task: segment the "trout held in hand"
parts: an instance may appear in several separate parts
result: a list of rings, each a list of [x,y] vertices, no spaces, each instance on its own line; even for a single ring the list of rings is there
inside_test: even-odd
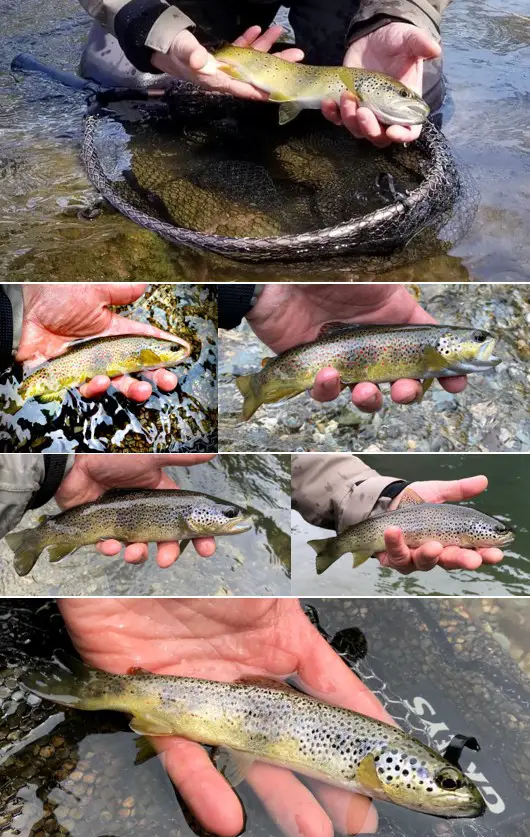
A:
[[[424,393],[435,378],[452,377],[490,369],[502,361],[492,355],[496,339],[487,331],[443,325],[355,325],[339,323],[330,323],[324,326],[316,340],[292,348],[276,357],[265,359],[260,372],[238,377],[235,382],[244,397],[243,418],[247,421],[261,405],[293,397],[313,387],[316,375],[323,368],[331,367],[338,370],[342,384],[393,382],[402,378],[422,379]]]
[[[24,400],[34,397],[44,402],[62,399],[68,388],[78,387],[97,375],[105,375],[111,378],[121,375],[177,365],[190,355],[190,344],[177,337],[166,339],[151,336],[133,335],[115,335],[80,341],[73,344],[64,354],[49,360],[23,380],[18,390],[19,396]]]
[[[42,551],[49,546],[49,562],[56,562],[83,545],[94,544],[103,539],[114,538],[124,543],[167,542],[201,537],[237,534],[250,530],[251,526],[247,511],[235,504],[203,493],[182,490],[114,489],[92,502],[77,506],[52,517],[44,518],[38,527],[15,532],[6,536],[6,541],[15,554],[14,567],[18,575],[25,576],[31,571]]]
[[[428,814],[447,818],[480,816],[485,810],[484,800],[474,783],[442,755],[396,727],[346,709],[328,704],[294,690],[283,683],[263,678],[251,678],[230,683],[140,672],[123,675],[108,674],[76,663],[75,674],[59,667],[54,673],[27,675],[21,682],[35,694],[60,704],[86,710],[118,710],[132,715],[131,728],[142,735],[165,736],[176,735],[217,748],[216,765],[233,787],[242,781],[255,759],[284,767],[342,788]]]
[[[261,90],[270,94],[269,101],[280,103],[279,122],[284,124],[292,120],[304,109],[320,109],[323,101],[330,100],[339,103],[343,93],[349,91],[355,96],[361,106],[369,108],[382,123],[390,125],[396,124],[409,126],[423,123],[429,114],[429,107],[420,96],[397,80],[383,73],[345,66],[329,67],[313,66],[290,62],[271,54],[250,48],[228,45],[223,47],[214,54],[217,67],[211,61],[202,72],[210,73],[218,69],[235,79],[249,83]]]
[[[504,546],[514,539],[514,534],[503,522],[471,507],[460,505],[413,502],[401,508],[370,518],[346,528],[335,537],[315,540],[307,542],[316,552],[316,570],[318,574],[324,572],[344,554],[352,552],[354,568],[358,567],[374,554],[386,550],[384,534],[389,527],[398,527],[402,531],[407,547],[416,548],[429,541],[436,541],[446,546],[453,545],[473,549]]]

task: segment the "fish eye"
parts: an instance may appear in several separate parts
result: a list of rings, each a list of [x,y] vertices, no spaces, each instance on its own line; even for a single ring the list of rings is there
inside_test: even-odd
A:
[[[238,511],[235,507],[230,507],[226,509],[225,508],[224,513],[225,517],[232,519],[236,518],[238,515]]]
[[[495,531],[499,533],[504,533],[506,530],[507,532],[507,527],[502,523],[499,523],[495,525]]]
[[[445,768],[438,773],[435,777],[436,784],[441,788],[445,790],[455,790],[463,787],[462,775],[456,770],[449,768]]]
[[[486,341],[488,337],[488,333],[484,331],[475,331],[473,334],[473,339],[477,342],[481,343]]]
[[[408,98],[409,96],[409,94],[407,90],[402,89],[401,91],[400,89],[399,95],[403,98]]]

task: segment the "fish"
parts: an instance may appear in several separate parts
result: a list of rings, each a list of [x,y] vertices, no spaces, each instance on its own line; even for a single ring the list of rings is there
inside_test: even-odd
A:
[[[133,334],[92,338],[75,342],[64,354],[45,362],[23,380],[18,389],[18,395],[24,402],[33,397],[45,403],[62,399],[69,388],[78,386],[98,375],[106,375],[111,378],[128,373],[140,372],[144,370],[175,366],[189,356],[191,348],[187,342],[177,337],[170,339]]]
[[[102,672],[76,661],[68,668],[59,666],[52,672],[33,672],[22,677],[22,684],[34,694],[59,704],[84,710],[114,710],[130,714],[130,728],[142,736],[179,736],[216,748],[213,763],[234,788],[243,780],[255,760],[287,768],[327,783],[420,812],[446,818],[477,817],[485,812],[485,803],[475,784],[457,767],[442,755],[396,727],[351,710],[329,704],[294,689],[282,681],[258,677],[242,678],[234,682],[221,682],[170,675],[160,675],[136,669],[125,675]]]
[[[390,125],[396,124],[408,126],[422,124],[430,113],[429,105],[417,94],[397,80],[383,73],[357,68],[340,66],[324,67],[289,62],[277,56],[250,48],[227,45],[222,47],[212,55],[218,69],[235,79],[246,82],[269,94],[269,101],[280,103],[279,114],[279,124],[284,125],[291,121],[304,109],[320,109],[323,101],[330,100],[339,103],[343,93],[348,90],[355,96],[361,106],[369,108],[383,124]],[[206,69],[207,73],[215,70],[211,60]]]
[[[319,575],[334,564],[343,554],[351,553],[353,557],[353,568],[359,567],[374,554],[386,551],[384,533],[390,527],[398,527],[402,532],[407,546],[414,548],[433,540],[441,543],[445,546],[454,545],[472,549],[503,546],[514,540],[514,532],[501,521],[472,507],[453,504],[441,504],[412,501],[395,510],[371,517],[346,528],[336,536],[307,542],[316,552],[316,571]]]
[[[22,530],[8,534],[6,540],[14,555],[14,568],[19,576],[25,576],[31,571],[43,550],[48,547],[49,562],[57,562],[83,545],[94,544],[103,539],[114,538],[124,543],[181,541],[201,537],[240,534],[252,528],[247,510],[233,503],[200,492],[181,490],[113,489],[93,501],[76,506],[53,516],[43,518],[37,527]],[[181,543],[181,553],[185,547]]]
[[[502,361],[493,355],[496,340],[489,332],[472,328],[443,325],[356,325],[341,323],[328,323],[321,330],[317,339],[291,348],[276,357],[263,359],[261,371],[236,378],[236,385],[244,398],[243,418],[248,421],[262,404],[273,403],[296,396],[313,387],[316,375],[322,368],[333,367],[338,371],[343,385],[365,382],[379,383],[395,381],[402,378],[423,379],[423,395],[435,378],[450,377],[488,370]]]

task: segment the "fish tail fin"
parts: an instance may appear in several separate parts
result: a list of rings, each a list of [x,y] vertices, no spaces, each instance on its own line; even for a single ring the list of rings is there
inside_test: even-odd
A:
[[[312,547],[316,553],[316,557],[315,562],[317,574],[321,574],[336,562],[342,553],[338,554],[337,541],[336,536],[324,539],[320,539],[308,541],[308,545]]]
[[[288,123],[294,119],[298,116],[302,109],[296,102],[285,102],[280,105],[279,110],[279,124],[284,125]]]
[[[41,541],[41,534],[38,527],[31,529],[26,529],[11,533],[6,535],[5,539],[8,545],[14,553],[14,566],[15,570],[19,576],[25,576],[31,571],[39,557],[45,545]]]
[[[236,377],[236,384],[240,392],[244,398],[244,402],[242,410],[243,417],[245,421],[249,420],[260,406],[264,403],[261,397],[258,375],[254,373],[247,375]]]
[[[113,676],[97,670],[75,658],[68,657],[65,661],[69,667],[61,662],[42,671],[27,673],[21,680],[22,684],[31,692],[42,698],[64,705],[81,709],[93,710],[108,707],[109,699],[108,678]]]

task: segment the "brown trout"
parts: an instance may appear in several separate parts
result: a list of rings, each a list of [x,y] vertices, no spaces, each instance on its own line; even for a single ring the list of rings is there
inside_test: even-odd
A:
[[[165,367],[171,367],[180,363],[190,354],[190,347],[188,343],[177,337],[169,339],[132,334],[126,335],[107,336],[75,342],[64,354],[49,360],[23,380],[18,390],[19,396],[24,400],[34,397],[44,402],[61,400],[69,387],[78,387],[97,375],[106,375],[111,378],[124,374]]]
[[[282,766],[342,788],[428,814],[448,818],[481,816],[485,810],[484,800],[474,783],[442,755],[396,727],[350,710],[328,704],[292,689],[284,683],[255,677],[234,682],[219,682],[138,671],[127,675],[108,674],[73,661],[74,674],[60,667],[53,673],[25,675],[21,682],[34,694],[60,704],[86,710],[118,710],[132,715],[131,728],[142,735],[163,736],[176,735],[218,748],[215,764],[233,787],[241,782],[255,759]]]
[[[424,394],[435,378],[451,377],[487,370],[499,364],[501,360],[493,356],[495,339],[489,332],[470,328],[441,325],[355,325],[340,323],[330,323],[324,326],[316,340],[291,348],[278,356],[263,360],[262,371],[236,378],[236,385],[244,397],[243,418],[248,421],[261,404],[272,403],[292,397],[312,388],[318,371],[330,366],[337,370],[344,385],[366,382],[379,383],[395,381],[402,378],[422,379]]]
[[[316,570],[318,574],[324,572],[344,554],[352,552],[354,569],[376,553],[386,551],[384,533],[390,527],[399,527],[403,533],[406,544],[412,548],[418,547],[428,541],[434,540],[446,546],[453,545],[474,549],[503,546],[514,540],[514,534],[503,522],[471,507],[460,505],[424,503],[410,505],[370,518],[348,527],[334,537],[307,542],[316,551]]]
[[[237,534],[250,530],[251,524],[246,510],[233,503],[199,492],[180,490],[113,489],[94,501],[74,507],[55,516],[44,518],[36,528],[22,530],[6,535],[6,541],[15,554],[14,567],[18,575],[25,576],[31,571],[42,551],[49,546],[49,562],[56,562],[83,545],[94,544],[103,539],[114,538],[124,543],[164,542],[201,537]]]
[[[270,101],[280,103],[279,122],[285,124],[293,119],[304,109],[320,109],[322,102],[329,99],[338,102],[345,91],[350,91],[362,106],[369,108],[383,124],[415,125],[423,123],[429,114],[429,107],[420,96],[397,80],[383,73],[345,66],[329,67],[313,66],[290,62],[271,54],[253,49],[226,45],[213,54],[217,67],[211,60],[206,69],[207,74],[219,69],[234,78],[248,83],[270,94]]]

